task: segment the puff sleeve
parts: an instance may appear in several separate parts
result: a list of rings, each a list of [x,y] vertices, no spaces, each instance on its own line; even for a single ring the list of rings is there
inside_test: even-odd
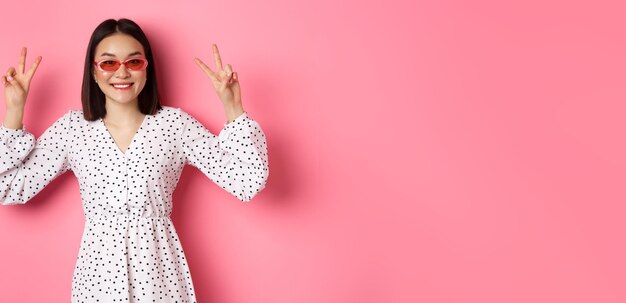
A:
[[[27,131],[25,127],[18,129],[5,128],[4,124],[0,126],[0,205],[6,205],[23,204],[27,202],[54,179],[70,169],[68,158],[68,150],[70,139],[69,131],[72,111],[70,110],[55,122],[35,141],[34,135]]]
[[[197,168],[211,180],[243,202],[249,202],[258,192],[264,188],[269,173],[266,138],[258,123],[245,112],[230,123],[225,124],[218,136],[214,135],[197,120],[187,113],[179,109],[181,122],[183,126],[182,140],[185,162]]]

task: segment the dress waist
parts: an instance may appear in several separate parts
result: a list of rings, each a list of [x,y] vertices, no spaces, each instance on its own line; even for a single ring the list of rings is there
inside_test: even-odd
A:
[[[116,214],[118,215],[102,216],[98,216],[86,217],[86,221],[93,222],[104,222],[119,221],[123,221],[128,222],[126,221],[145,220],[171,220],[170,215],[162,215],[158,216],[154,215],[150,216],[146,216],[131,214]]]

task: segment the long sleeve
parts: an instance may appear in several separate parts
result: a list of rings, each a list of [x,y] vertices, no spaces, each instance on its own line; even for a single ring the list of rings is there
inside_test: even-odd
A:
[[[245,112],[230,123],[226,124],[217,137],[213,134],[194,118],[180,109],[180,116],[183,127],[182,139],[184,154],[187,163],[199,169],[212,181],[244,202],[250,201],[258,192],[264,188],[269,172],[266,139],[264,134],[258,123],[249,117]]]
[[[6,205],[23,204],[27,202],[54,179],[70,169],[68,158],[68,146],[70,139],[69,135],[71,116],[71,109],[55,122],[35,141],[34,136],[24,128],[20,129],[11,129],[0,125],[0,205]]]

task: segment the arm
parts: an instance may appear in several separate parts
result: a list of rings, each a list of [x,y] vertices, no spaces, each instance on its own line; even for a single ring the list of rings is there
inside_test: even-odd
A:
[[[264,188],[269,173],[266,140],[264,133],[256,121],[252,120],[245,112],[231,122],[226,124],[218,136],[213,134],[194,118],[180,109],[180,117],[183,128],[182,139],[185,161],[202,171],[212,181],[244,202],[250,201],[258,192]]]
[[[27,49],[23,47],[17,68],[10,67],[5,75],[0,76],[4,89],[6,112],[4,122],[0,127],[0,205],[24,204],[41,190],[56,177],[69,169],[66,144],[69,139],[68,133],[71,111],[69,111],[44,132],[36,143],[33,135],[23,127],[22,120],[26,101],[32,79],[38,66],[42,60],[41,56],[37,57],[29,69],[25,69]]]
[[[242,105],[239,78],[229,63],[224,67],[216,44],[212,45],[216,70],[214,71],[199,59],[195,57],[195,62],[208,77],[224,108],[228,121],[218,136],[213,135],[196,120],[187,114],[181,111],[181,118],[184,124],[183,145],[187,162],[195,166],[217,184],[245,202],[249,201],[264,187],[269,173],[268,166],[267,149],[265,136],[257,122],[249,118]]]
[[[0,205],[24,204],[39,192],[48,184],[57,177],[70,169],[68,158],[68,146],[70,138],[69,133],[71,117],[71,111],[68,111],[45,131],[35,143],[33,135],[24,128],[16,129],[7,128],[3,124],[0,128]]]

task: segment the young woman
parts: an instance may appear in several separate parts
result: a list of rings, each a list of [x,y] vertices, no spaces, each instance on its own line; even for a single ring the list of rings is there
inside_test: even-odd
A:
[[[212,70],[199,59],[194,61],[208,76],[222,103],[228,120],[217,137],[182,109],[161,105],[158,92],[155,64],[149,42],[139,26],[129,19],[109,19],[100,24],[93,33],[87,50],[82,91],[82,111],[70,109],[37,139],[23,127],[22,118],[31,80],[41,61],[39,56],[29,69],[25,70],[26,48],[22,52],[17,68],[11,68],[0,78],[5,91],[6,115],[0,130],[0,204],[24,204],[54,179],[70,169],[78,179],[86,221],[72,282],[72,302],[196,302],[192,280],[184,253],[171,220],[172,195],[185,164],[192,164],[218,185],[243,201],[248,201],[264,188],[269,171],[265,136],[258,124],[243,110],[238,79],[229,64],[223,67],[217,47],[213,45],[216,70]]]

